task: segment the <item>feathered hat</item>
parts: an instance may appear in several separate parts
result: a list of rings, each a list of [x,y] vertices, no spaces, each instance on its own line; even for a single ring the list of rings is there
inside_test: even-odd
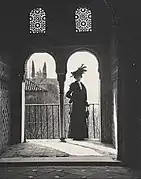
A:
[[[73,77],[78,76],[82,76],[82,74],[83,74],[87,71],[86,69],[87,67],[83,65],[85,64],[82,64],[81,67],[80,67],[75,71],[70,73],[73,75],[70,77],[75,76]]]

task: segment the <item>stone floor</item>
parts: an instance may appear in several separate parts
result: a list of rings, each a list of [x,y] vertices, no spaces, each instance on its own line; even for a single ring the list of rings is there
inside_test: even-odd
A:
[[[118,179],[141,179],[141,173],[124,167],[118,166],[121,164],[115,159],[116,154],[116,150],[109,146],[104,146],[106,145],[101,144],[97,141],[78,141],[66,140],[65,143],[58,140],[30,140],[25,143],[9,146],[4,152],[1,156],[0,161],[0,179],[26,179],[30,178],[37,179],[51,179],[55,178],[74,179],[80,178],[105,179],[111,178]],[[85,163],[85,166],[81,165],[80,167],[80,163]],[[56,162],[57,165],[51,165]],[[112,165],[109,166],[111,161]],[[91,166],[87,165],[91,163]],[[103,163],[105,165],[100,165]],[[112,163],[115,162],[115,165]],[[96,162],[94,165],[94,161]]]
[[[60,141],[59,139],[47,140],[49,139],[41,140],[37,139],[39,140],[27,140],[27,142],[25,143],[9,146],[5,149],[3,153],[0,157],[1,158],[20,157],[24,157],[22,158],[29,157],[59,157],[78,156],[107,156],[114,159],[116,158],[116,150],[110,147],[105,146],[101,144],[100,143],[100,142],[92,140],[86,141],[75,141],[68,139],[67,139],[65,143]]]
[[[4,158],[19,157],[25,157],[23,158],[28,157],[66,157],[70,155],[66,153],[59,150],[54,149],[46,146],[41,145],[37,143],[29,142],[26,143],[22,143],[6,147],[4,151],[0,157],[0,158]]]
[[[60,166],[56,167],[50,166],[36,166],[32,167],[5,167],[0,168],[0,179],[54,179],[52,178],[73,179],[81,178],[90,179],[115,179],[141,179],[141,172],[131,170],[131,169],[120,167],[107,167],[109,166],[101,167],[96,166],[91,167],[73,166]]]

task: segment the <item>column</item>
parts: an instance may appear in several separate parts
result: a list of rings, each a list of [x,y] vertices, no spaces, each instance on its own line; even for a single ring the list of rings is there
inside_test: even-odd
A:
[[[112,129],[111,124],[112,126],[112,90],[111,75],[110,58],[109,60],[110,56],[105,54],[107,53],[103,51],[102,55],[101,56],[101,90],[101,142],[103,143],[112,144]]]
[[[10,143],[12,144],[16,144],[21,142],[21,127],[22,111],[22,73],[13,68],[12,70],[11,68],[11,72],[10,87],[10,97],[11,105],[10,103],[11,111],[11,136]]]
[[[60,91],[60,115],[61,129],[61,134],[60,138],[61,142],[65,142],[65,137],[64,122],[64,88],[65,74],[63,73],[58,73],[58,79]]]

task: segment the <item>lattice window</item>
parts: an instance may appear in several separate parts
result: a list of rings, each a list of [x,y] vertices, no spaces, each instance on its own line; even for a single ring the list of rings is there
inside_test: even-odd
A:
[[[91,10],[85,7],[79,7],[81,8],[77,8],[75,12],[75,18],[76,32],[91,32],[92,30],[92,15]]]
[[[30,27],[30,33],[46,33],[46,15],[45,11],[41,8],[37,8],[32,10],[31,10],[29,15]]]

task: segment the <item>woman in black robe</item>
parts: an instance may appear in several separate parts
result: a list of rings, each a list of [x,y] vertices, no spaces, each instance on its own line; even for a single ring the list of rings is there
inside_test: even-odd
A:
[[[72,109],[70,113],[70,121],[69,134],[69,138],[73,138],[75,140],[84,140],[84,138],[88,138],[88,129],[86,121],[87,114],[86,112],[86,108],[89,106],[87,100],[87,92],[86,88],[82,82],[81,81],[82,75],[86,70],[86,66],[83,66],[83,63],[82,66],[77,70],[73,72],[71,72],[76,81],[70,84],[70,86],[69,90],[66,94],[66,97],[70,98],[70,101],[68,102],[72,103]]]

